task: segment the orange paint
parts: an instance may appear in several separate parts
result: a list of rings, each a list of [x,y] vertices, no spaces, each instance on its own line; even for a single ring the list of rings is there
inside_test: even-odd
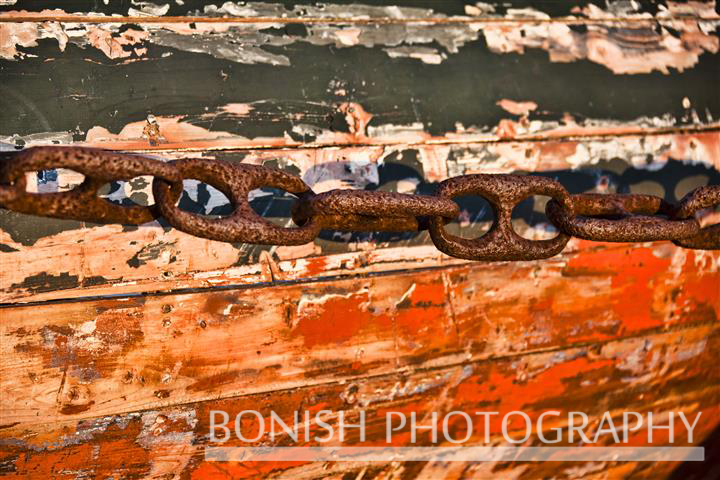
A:
[[[374,337],[373,332],[386,330],[391,321],[384,315],[373,316],[361,306],[370,300],[368,292],[357,293],[341,294],[337,296],[328,293],[329,297],[317,303],[310,300],[298,315],[297,324],[292,333],[303,338],[304,346],[309,349],[322,345],[341,344],[359,342],[361,338]]]
[[[670,265],[670,259],[656,257],[650,248],[629,248],[589,251],[570,259],[566,268],[566,272],[581,271],[587,274],[609,272],[612,276],[612,288],[617,291],[617,295],[612,299],[612,307],[617,317],[622,319],[624,328],[630,331],[638,330],[662,324],[664,317],[664,311],[656,308],[657,301],[656,290],[662,286],[658,281],[658,275],[664,272]]]
[[[689,276],[680,287],[672,291],[671,295],[675,296],[674,301],[676,309],[674,320],[687,316],[694,316],[698,322],[717,321],[720,317],[720,271],[711,266],[712,262],[717,262],[717,254],[709,252],[704,252],[702,258],[697,252],[689,250],[683,267],[684,271],[702,271],[703,275]],[[696,261],[700,265],[699,269]]]
[[[326,269],[327,262],[327,258],[323,256],[317,256],[317,257],[306,258],[305,275],[310,276],[315,276],[323,273]]]
[[[74,479],[80,476],[96,477],[112,475],[117,471],[124,472],[131,471],[134,475],[143,476],[149,473],[151,465],[149,452],[135,441],[141,432],[140,420],[134,419],[125,429],[112,424],[103,432],[101,441],[93,440],[75,445],[36,452],[20,453],[15,464],[15,472],[18,477],[33,478]]]
[[[400,335],[407,334],[415,335],[426,330],[435,330],[435,326],[446,323],[450,323],[452,319],[446,318],[446,292],[441,278],[435,278],[430,282],[424,282],[420,279],[413,283],[414,288],[408,297],[397,305],[395,316]]]

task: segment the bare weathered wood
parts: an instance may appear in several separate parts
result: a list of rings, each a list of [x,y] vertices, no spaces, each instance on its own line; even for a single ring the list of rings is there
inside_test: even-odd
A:
[[[317,18],[332,16],[334,12],[341,12],[345,21],[363,21],[367,16],[371,20],[406,21],[406,16],[398,16],[397,10],[413,12],[419,17],[429,9],[440,15],[438,19],[457,21],[470,14],[474,18],[491,19],[497,17],[533,20],[537,18],[527,0],[509,0],[501,2],[489,2],[483,5],[472,5],[462,0],[404,0],[399,7],[375,0],[369,0],[360,6],[365,7],[364,16],[341,2],[330,5],[330,9],[316,8],[300,9],[304,7],[314,7],[314,5],[300,5],[295,9],[295,1],[281,0],[271,3],[247,2],[226,7],[227,11],[223,11],[218,2],[209,2],[201,0],[185,0],[160,6],[144,3],[101,2],[89,4],[82,1],[67,1],[63,3],[63,10],[75,16],[87,13],[96,16],[120,16],[138,14],[141,19],[167,18],[171,16],[181,16],[186,18],[193,15],[200,15],[195,18],[212,19],[221,14],[226,17],[231,14],[231,7],[245,6],[249,7],[242,12],[245,18],[262,14],[278,19],[291,19],[301,13],[304,17]],[[603,12],[604,16],[626,20],[649,14],[657,14],[659,9],[667,11],[666,16],[691,13],[699,16],[712,17],[718,12],[714,0],[697,0],[690,5],[664,0],[652,2],[638,2],[630,5],[615,1],[606,2],[604,12],[590,0],[570,0],[563,2],[537,2],[535,7],[554,19],[562,18],[574,14],[569,19],[581,18],[588,11]],[[0,7],[0,11],[23,11],[36,15],[49,8],[45,0],[7,0]]]
[[[328,409],[334,413],[324,419],[335,428],[340,410],[355,422],[359,408],[366,410],[366,443],[349,432],[344,445],[383,445],[385,440],[385,412],[394,411],[424,415],[437,411],[440,416],[454,410],[510,412],[521,408],[534,419],[546,410],[587,412],[591,436],[598,427],[602,412],[652,411],[661,419],[668,411],[683,412],[691,418],[702,412],[692,442],[702,442],[718,424],[718,346],[719,337],[716,323],[641,337],[502,358],[490,362],[474,361],[446,367],[365,378],[346,384],[340,382],[247,396],[221,399],[82,420],[37,423],[32,426],[9,425],[2,431],[3,439],[11,437],[15,440],[2,443],[3,472],[18,476],[78,475],[162,478],[168,474],[206,478],[254,478],[285,473],[289,478],[329,478],[347,471],[360,474],[363,467],[389,475],[403,474],[413,478],[424,472],[433,479],[432,472],[446,472],[453,466],[411,463],[363,465],[349,464],[304,465],[290,462],[272,463],[204,463],[203,451],[208,442],[210,410],[224,410],[233,415],[245,409],[254,409],[269,417],[272,410],[290,425],[295,411]],[[456,478],[473,478],[488,474],[542,478],[562,472],[568,476],[605,475],[639,478],[656,478],[667,475],[677,464],[599,463],[496,463],[459,464]],[[499,420],[490,423],[490,445],[503,445]],[[641,429],[630,436],[630,445],[647,445],[647,429]],[[398,431],[391,444],[396,446],[409,445],[409,431]],[[681,423],[677,421],[675,446],[688,444]],[[267,435],[258,442],[264,445],[288,445],[285,435],[271,441]],[[484,444],[484,433],[482,426],[472,432],[471,444]],[[561,416],[558,421],[546,424],[548,429],[567,425]],[[432,445],[429,435],[419,435],[419,444]],[[324,433],[313,421],[311,425],[312,437]],[[657,431],[653,445],[668,444]],[[248,445],[232,438],[224,446]],[[600,437],[601,445],[612,440]]]
[[[221,6],[197,6],[198,16],[186,19],[149,12],[149,17],[68,16],[62,9],[40,11],[36,8],[0,11],[0,27],[5,41],[0,45],[4,80],[1,93],[9,101],[0,114],[4,148],[47,142],[78,143],[125,149],[201,149],[327,145],[452,142],[554,136],[562,132],[611,133],[675,128],[679,126],[717,126],[720,104],[714,89],[719,41],[715,28],[720,22],[712,2],[672,3],[650,14],[643,5],[612,2],[604,9],[582,2],[561,15],[551,3],[522,9],[466,5],[464,15],[435,14],[438,9],[357,5],[287,6],[276,4],[227,2]]]
[[[716,254],[690,251],[661,244],[581,252],[549,261],[489,265],[477,264],[384,276],[271,287],[174,295],[147,296],[6,308],[2,310],[2,424],[32,424],[133,411],[212,398],[271,391],[413,369],[571,346],[578,343],[605,341],[683,325],[716,322],[720,308],[720,280]]]

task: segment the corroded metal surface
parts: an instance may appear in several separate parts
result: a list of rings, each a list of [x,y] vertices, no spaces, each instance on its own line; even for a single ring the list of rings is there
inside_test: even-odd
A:
[[[298,245],[308,243],[316,237],[320,229],[319,225],[312,220],[300,228],[284,228],[274,225],[254,212],[248,201],[248,195],[252,190],[265,187],[279,188],[294,194],[302,194],[310,189],[301,179],[278,170],[265,168],[259,166],[195,159],[185,159],[170,163],[183,178],[199,180],[213,186],[225,194],[232,203],[234,210],[229,216],[221,218],[210,218],[183,211],[176,207],[171,193],[172,185],[166,182],[159,181],[155,183],[153,190],[159,210],[168,221],[174,227],[196,236],[229,242],[284,245]]]
[[[550,409],[587,412],[590,429],[602,430],[603,411],[652,411],[664,425],[672,411],[700,416],[693,445],[716,439],[720,411],[718,251],[687,250],[667,242],[628,244],[572,240],[561,255],[539,262],[474,264],[440,254],[425,233],[323,232],[316,242],[295,246],[248,245],[199,238],[155,222],[136,228],[117,224],[91,225],[0,211],[2,330],[0,474],[28,478],[360,478],[682,478],[690,476],[674,463],[409,462],[373,463],[212,463],[204,460],[212,410],[275,412],[289,425],[307,409],[340,411],[352,425],[361,409],[367,414],[369,444],[383,444],[386,433],[379,420],[384,412],[400,409],[427,425],[431,414],[476,408],[505,412],[525,409],[533,419]],[[317,193],[340,188],[432,193],[441,180],[471,173],[543,172],[574,192],[646,192],[676,202],[698,185],[720,185],[719,114],[715,69],[719,58],[716,2],[546,2],[520,9],[506,2],[410,1],[397,5],[335,4],[290,6],[269,2],[158,2],[71,2],[61,6],[40,2],[4,2],[0,18],[3,107],[0,111],[0,146],[6,150],[58,143],[147,152],[166,160],[194,156],[270,166],[297,174]],[[234,207],[217,190],[187,181],[180,208],[194,212],[231,212]],[[28,191],[53,192],[79,186],[81,174],[62,169],[28,177]],[[250,195],[252,209],[289,227],[290,195]],[[538,235],[548,226],[539,209],[524,202],[514,210],[513,227],[523,236]],[[152,197],[152,182],[141,179],[111,186],[114,203]],[[488,222],[475,199],[461,198],[459,232],[481,228]],[[503,441],[500,421],[473,432],[470,442],[495,446]],[[695,216],[703,226],[718,222],[718,210],[700,209]],[[261,438],[255,446],[288,446],[288,436]],[[629,433],[631,445],[647,445],[647,428]],[[568,424],[551,422],[542,431],[549,437]],[[0,187],[0,202],[14,197],[14,186]],[[360,446],[352,430],[341,446]],[[418,445],[434,444],[422,433]],[[663,430],[655,438],[668,446]]]
[[[513,230],[511,219],[513,208],[522,200],[533,195],[549,195],[571,208],[568,192],[558,182],[542,177],[536,177],[512,175],[491,175],[479,174],[450,179],[441,183],[437,195],[442,198],[451,198],[466,195],[481,195],[489,201],[495,214],[495,220],[490,230],[480,238],[472,240],[458,237],[447,233],[442,217],[431,218],[429,231],[435,245],[446,254],[457,257],[475,260],[527,260],[547,258],[558,254],[571,238],[562,232],[551,240],[529,240],[522,237]]]
[[[425,195],[410,195],[391,192],[347,190],[333,190],[317,195],[307,194],[301,198],[293,214],[293,220],[298,224],[304,224],[309,218],[315,218],[323,228],[344,231],[416,231],[427,227],[427,219],[417,217],[439,216],[449,219],[456,217],[459,213],[459,207],[451,200]]]
[[[351,231],[416,231],[427,227],[437,248],[448,255],[469,260],[531,260],[551,257],[559,253],[572,236],[591,240],[620,242],[692,239],[686,244],[690,248],[720,248],[716,226],[700,230],[698,222],[692,217],[696,211],[718,204],[718,187],[702,187],[689,194],[679,206],[675,207],[652,195],[584,194],[571,196],[559,182],[545,177],[498,174],[465,175],[442,182],[434,196],[383,192],[333,190],[316,196],[302,179],[277,169],[218,160],[184,159],[166,163],[146,158],[91,149],[41,147],[28,149],[3,162],[0,179],[5,182],[0,193],[0,205],[19,212],[94,222],[135,224],[152,219],[159,213],[175,228],[198,237],[227,242],[288,246],[310,243],[324,229]],[[490,201],[496,218],[488,233],[476,239],[465,239],[449,234],[444,226],[461,211],[451,198],[478,194]],[[547,240],[527,240],[514,231],[511,219],[513,210],[521,200],[534,195],[552,196],[547,206],[548,217],[561,232],[555,237]],[[184,179],[195,179],[217,188],[227,196],[234,210],[230,215],[218,217],[190,213],[176,206]],[[264,219],[251,208],[248,198],[250,191],[265,187],[278,188],[301,197],[292,214],[298,228],[282,228]],[[152,175],[156,204],[152,207],[123,207],[97,197],[98,188],[109,181],[132,178],[140,175]],[[37,194],[26,193],[25,172],[58,167],[72,168],[85,175],[83,183],[68,192]]]
[[[138,206],[123,206],[112,203],[98,196],[98,189],[109,182],[117,180],[129,180],[140,175],[151,175],[155,178],[172,182],[174,186],[168,193],[168,198],[176,202],[182,191],[182,178],[178,170],[165,162],[136,155],[118,153],[96,149],[73,147],[35,147],[18,153],[12,157],[12,161],[6,160],[0,164],[0,180],[3,184],[0,191],[0,202],[4,208],[28,214],[98,223],[108,223],[141,224],[149,222],[158,216],[153,208]],[[68,168],[85,175],[83,183],[69,191],[35,194],[27,192],[26,173],[56,168]]]
[[[693,218],[682,220],[672,220],[667,217],[672,212],[672,206],[661,198],[650,195],[628,194],[580,194],[571,196],[572,211],[565,208],[555,200],[550,200],[546,207],[547,217],[563,231],[576,237],[590,240],[616,242],[638,242],[675,239],[695,235],[699,230],[699,223]]]
[[[720,186],[705,186],[697,189],[689,193],[682,199],[678,208],[675,214],[676,218],[690,218],[698,211],[704,209],[714,207],[720,205]],[[720,224],[715,224],[703,228],[695,235],[688,238],[681,238],[674,241],[677,245],[687,248],[702,249],[720,249]]]

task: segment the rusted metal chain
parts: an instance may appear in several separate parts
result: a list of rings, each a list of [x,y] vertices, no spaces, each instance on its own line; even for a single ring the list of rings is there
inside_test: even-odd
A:
[[[12,160],[3,162],[0,166],[0,201],[3,207],[17,212],[49,217],[71,219],[96,223],[119,223],[136,225],[149,222],[158,216],[153,208],[137,206],[124,207],[105,200],[97,195],[98,189],[111,181],[128,180],[143,175],[151,175],[155,178],[171,182],[176,186],[169,194],[175,202],[182,192],[182,178],[178,169],[164,162],[144,157],[102,150],[74,147],[36,147],[19,152],[13,156]],[[85,175],[82,183],[70,191],[35,194],[26,191],[26,173],[56,168],[66,168]]]
[[[154,181],[153,192],[159,211],[173,227],[196,236],[228,242],[281,245],[301,245],[312,241],[320,233],[320,226],[313,218],[300,228],[283,228],[273,224],[259,216],[251,207],[248,200],[248,195],[252,190],[265,187],[279,188],[294,194],[303,194],[311,189],[299,178],[282,171],[266,168],[260,166],[198,159],[184,159],[169,163],[184,179],[196,179],[215,187],[227,196],[234,208],[229,216],[221,218],[211,218],[183,211],[175,206],[176,201],[171,193],[173,185],[161,179]]]
[[[448,255],[473,260],[529,260],[546,258],[559,254],[571,237],[610,242],[637,242],[670,240],[682,247],[697,249],[720,249],[720,224],[701,227],[695,216],[699,211],[720,206],[720,185],[696,188],[676,206],[650,195],[588,194],[570,195],[560,183],[544,177],[524,175],[466,175],[443,181],[434,195],[417,195],[372,191],[337,190],[316,194],[300,178],[279,170],[253,165],[206,159],[187,159],[165,162],[136,155],[79,147],[34,147],[11,155],[0,162],[0,207],[22,213],[98,223],[142,224],[162,216],[173,227],[190,234],[219,241],[279,245],[299,245],[313,241],[322,230],[414,232],[427,229],[436,247]],[[449,234],[445,226],[462,212],[453,197],[478,194],[488,200],[495,214],[494,223],[487,233],[476,239],[467,239]],[[524,199],[534,195],[550,196],[545,213],[559,232],[550,240],[529,240],[518,235],[512,227],[511,216],[514,207]],[[183,190],[183,180],[199,180],[224,192],[234,210],[227,216],[207,216],[184,211],[177,205]],[[251,208],[247,197],[252,190],[269,187],[281,189],[298,197],[291,214],[296,227],[284,228],[267,221]],[[131,179],[143,175],[152,176],[155,204],[148,207],[118,205],[98,196],[98,189],[109,182]],[[26,173],[65,167],[84,175],[83,183],[68,191],[47,193],[27,193]]]

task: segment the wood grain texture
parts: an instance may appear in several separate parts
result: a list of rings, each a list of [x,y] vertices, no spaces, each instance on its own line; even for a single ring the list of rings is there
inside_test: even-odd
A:
[[[720,103],[712,78],[718,79],[718,18],[712,2],[687,5],[672,3],[654,12],[626,10],[626,3],[612,3],[605,11],[591,4],[579,4],[574,12],[577,26],[530,7],[499,13],[479,11],[458,23],[437,23],[434,9],[333,5],[323,8],[252,3],[240,5],[230,3],[211,8],[199,18],[224,19],[223,15],[267,18],[256,24],[170,21],[155,24],[120,18],[109,24],[80,23],[76,21],[14,22],[23,11],[0,12],[0,27],[3,31],[2,92],[7,107],[0,111],[4,148],[50,142],[77,143],[121,149],[215,149],[289,146],[453,142],[570,135],[595,135],[660,130],[680,127],[717,127]],[[339,12],[347,19],[366,18],[368,25],[324,23],[277,24],[267,17],[298,19],[314,15],[330,19]],[[400,20],[423,16],[427,21],[403,24],[382,23],[389,16]],[[60,16],[63,10],[47,10],[44,16]]]
[[[463,362],[640,335],[645,332],[716,321],[720,312],[720,276],[717,254],[689,251],[662,243],[651,247],[604,248],[539,262],[511,263],[494,266],[475,264],[365,278],[177,295],[146,296],[3,308],[2,353],[4,361],[0,371],[4,398],[1,424],[23,425],[136,411],[159,406],[284,389]]]
[[[343,445],[379,445],[385,438],[383,416],[390,410],[422,417],[457,410],[525,411],[534,419],[547,410],[588,412],[592,432],[599,428],[602,412],[649,411],[664,419],[669,412],[702,413],[692,444],[704,444],[709,459],[695,478],[711,478],[719,428],[720,254],[680,249],[667,242],[622,245],[573,240],[559,257],[539,262],[469,263],[439,254],[424,233],[389,234],[324,232],[314,243],[300,247],[253,246],[206,241],[177,232],[160,221],[138,227],[102,226],[0,212],[0,475],[10,478],[183,478],[402,479],[471,478],[538,479],[693,478],[687,464],[618,462],[557,463],[221,463],[204,461],[211,410],[276,412],[289,423],[296,411],[332,410],[326,421],[336,427],[340,410],[354,422],[361,408],[367,413],[368,437],[364,443],[352,433]],[[720,16],[716,1],[445,2],[412,0],[393,7],[379,0],[337,1],[322,7],[306,2],[95,2],[0,1],[0,151],[38,144],[78,144],[146,153],[165,160],[193,156],[264,165],[299,175],[317,192],[338,188],[429,193],[445,178],[472,173],[533,173],[558,179],[571,191],[651,193],[675,202],[696,186],[720,183]],[[207,185],[189,181],[180,205],[199,214],[227,214],[227,199]],[[515,230],[535,239],[552,235],[537,198],[519,204],[514,219]],[[479,235],[492,219],[484,202],[464,197],[458,221],[448,227],[467,236]],[[259,190],[250,195],[253,209],[287,226],[292,198],[277,191]],[[110,184],[101,192],[114,202],[152,203],[149,177]],[[65,191],[82,181],[77,173],[61,169],[30,174],[32,192]],[[489,445],[505,445],[499,422],[491,423]],[[263,437],[256,444],[291,445],[289,437]],[[632,434],[631,445],[648,445],[646,430]],[[485,432],[476,428],[469,443],[482,446]],[[396,434],[394,446],[409,445],[408,431]],[[701,221],[715,223],[719,214],[708,210]],[[544,428],[568,427],[563,417]],[[535,430],[526,446],[541,445]]]
[[[285,473],[286,478],[336,478],[349,471],[357,475],[365,468],[389,478],[439,478],[482,478],[494,475],[540,479],[552,474],[564,479],[614,475],[620,478],[655,478],[667,476],[676,463],[600,463],[581,465],[570,463],[520,463],[432,464],[420,463],[307,465],[290,462],[256,464],[203,462],[203,452],[208,443],[210,409],[234,413],[247,409],[258,409],[265,414],[274,411],[289,423],[296,409],[342,411],[355,422],[359,407],[365,410],[368,435],[365,442],[349,433],[345,445],[380,445],[385,441],[384,415],[388,411],[426,413],[479,408],[506,413],[521,408],[533,418],[548,410],[589,412],[591,429],[598,426],[600,412],[653,411],[660,415],[669,411],[682,411],[694,416],[701,410],[707,419],[698,425],[695,439],[700,443],[717,425],[717,408],[720,392],[717,388],[718,331],[716,323],[637,338],[496,359],[491,362],[467,362],[457,365],[365,378],[346,384],[334,383],[225,399],[213,399],[202,402],[80,420],[38,424],[32,427],[9,426],[3,431],[16,439],[2,446],[4,473],[12,477],[56,475],[60,478],[111,474],[121,478],[160,477],[182,473],[184,478],[258,478]],[[499,422],[490,423],[490,445],[502,445]],[[640,430],[631,437],[633,445],[646,445],[648,432]],[[288,445],[288,437],[260,439],[262,445]],[[409,432],[398,432],[393,445],[409,445]],[[472,444],[484,444],[484,430],[472,431]],[[432,445],[430,437],[420,436],[418,444]],[[337,415],[323,419],[337,428]],[[313,435],[323,433],[316,424],[311,425]],[[222,445],[242,445],[238,440],[232,439]],[[548,427],[564,427],[562,419]],[[538,444],[535,434],[526,444]],[[249,436],[253,425],[246,425]]]
[[[425,10],[430,9],[442,18],[455,19],[470,15],[482,18],[494,18],[491,14],[506,15],[512,10],[515,18],[534,19],[532,9],[540,10],[554,19],[576,15],[584,9],[596,7],[598,2],[587,0],[571,0],[560,2],[549,0],[509,0],[502,2],[488,2],[484,8],[462,0],[404,0],[395,4],[402,9],[415,9],[418,16]],[[64,10],[74,15],[91,14],[96,16],[103,15],[125,16],[135,13],[143,13],[142,18],[186,17],[196,15],[200,18],[212,18],[210,15],[222,7],[223,1],[186,0],[167,4],[167,11],[156,10],[150,5],[138,2],[134,4],[126,2],[94,2],[90,4],[81,0],[65,0],[62,5]],[[682,12],[711,17],[719,13],[714,1],[708,0],[698,0],[688,6],[683,3],[663,0],[655,1],[642,0],[630,5],[612,1],[606,6],[615,18],[626,20],[633,18],[633,14],[656,14],[660,11],[667,10],[671,13]],[[298,1],[281,0],[260,6],[258,2],[244,2],[255,8],[265,8],[265,14],[275,12],[277,19],[287,18],[294,7],[313,7],[315,2],[302,0]],[[47,9],[48,5],[47,0],[7,0],[0,7],[0,11],[15,11],[19,10],[31,13],[37,13]],[[382,7],[368,10],[373,13],[371,20],[382,18],[404,20],[392,14],[391,6],[384,0],[365,0],[362,5],[368,7]],[[330,6],[345,7],[344,13],[350,11],[347,4],[358,4],[352,0],[335,0]],[[348,21],[359,21],[363,19],[346,14],[344,19]],[[251,8],[243,12],[247,15],[253,15]],[[323,10],[311,8],[311,12]]]

